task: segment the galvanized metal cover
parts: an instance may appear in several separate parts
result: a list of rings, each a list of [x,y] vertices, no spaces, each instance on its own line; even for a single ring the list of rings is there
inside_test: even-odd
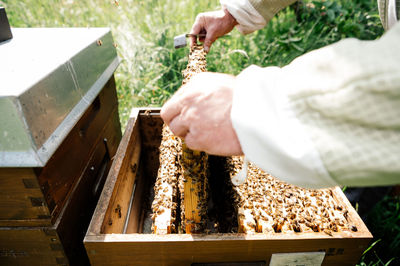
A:
[[[95,98],[118,66],[119,61],[110,30],[106,28],[12,28],[13,39],[0,44],[0,167],[43,167]]]

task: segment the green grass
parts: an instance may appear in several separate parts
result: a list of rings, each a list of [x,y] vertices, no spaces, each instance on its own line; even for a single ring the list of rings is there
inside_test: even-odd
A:
[[[360,266],[381,265],[400,265],[400,196],[391,196],[387,195],[379,202],[372,209],[368,214],[366,221],[367,226],[374,236],[374,240],[370,247],[364,252],[359,264]]]
[[[134,106],[161,106],[181,85],[181,71],[185,66],[187,49],[174,50],[173,45],[173,36],[189,31],[196,15],[200,12],[219,9],[219,1],[172,0],[148,0],[144,1],[120,0],[117,6],[113,0],[0,0],[0,5],[5,5],[12,27],[111,27],[122,62],[116,73],[120,107],[119,111],[123,128],[125,127],[130,110]],[[250,35],[242,36],[235,30],[229,38],[218,40],[213,47],[208,57],[209,70],[237,74],[244,68],[252,64],[264,66],[273,65],[283,66],[305,52],[321,47],[346,37],[355,37],[365,39],[374,39],[383,33],[379,22],[375,0],[353,1],[341,1],[306,1],[298,6],[298,13],[292,7],[285,10],[272,20],[266,28]]]
[[[135,106],[160,106],[179,88],[182,79],[181,72],[186,65],[188,49],[174,50],[172,37],[189,31],[196,15],[201,12],[219,9],[219,0],[181,0],[177,1],[165,0],[120,0],[118,6],[111,0],[0,0],[0,5],[5,5],[12,27],[110,27],[112,31],[122,63],[116,72],[117,89],[119,100],[119,111],[123,128],[125,128],[130,109]],[[378,16],[376,0],[364,0],[352,1],[340,0],[312,1],[308,0],[300,3],[284,10],[269,23],[267,27],[250,35],[242,36],[235,30],[231,33],[231,37],[219,40],[214,44],[208,56],[208,67],[210,71],[238,74],[244,68],[252,64],[263,66],[284,66],[300,55],[348,37],[372,40],[382,35],[383,31]],[[375,237],[374,241],[380,240],[367,251],[360,262],[360,265],[384,265],[388,263],[394,266],[397,249],[388,249],[389,246],[399,246],[399,234],[398,227],[400,220],[398,213],[398,199],[388,198],[375,208],[375,212],[369,216],[380,220],[386,226],[371,229]]]

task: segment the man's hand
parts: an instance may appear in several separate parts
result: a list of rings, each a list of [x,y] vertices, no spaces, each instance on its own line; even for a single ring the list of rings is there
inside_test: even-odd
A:
[[[238,23],[230,13],[225,9],[222,10],[203,13],[198,14],[190,32],[192,34],[206,34],[205,38],[203,37],[198,39],[200,42],[204,42],[204,48],[206,52],[208,52],[213,42],[218,38],[230,32]],[[193,36],[191,38],[191,47],[197,43],[197,37]]]
[[[204,72],[196,75],[185,85],[180,88],[177,92],[163,107],[161,111],[161,116],[166,124],[168,124],[174,134],[185,139],[186,145],[191,149],[204,151],[211,154],[220,155],[241,155],[242,152],[240,144],[232,125],[230,117],[235,77],[230,75],[217,73]]]

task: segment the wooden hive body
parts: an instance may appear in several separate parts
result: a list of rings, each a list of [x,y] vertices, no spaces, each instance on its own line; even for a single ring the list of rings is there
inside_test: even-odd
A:
[[[31,265],[80,264],[88,262],[82,241],[98,199],[107,174],[121,138],[121,132],[118,111],[118,105],[114,77],[112,76],[45,166],[41,168],[0,168],[0,186],[2,190],[0,197],[0,265]]]
[[[160,142],[163,123],[159,114],[159,109],[138,109],[133,112],[115,158],[85,238],[84,243],[92,265],[105,265],[109,264],[120,265],[132,264],[139,265],[189,265],[193,263],[246,262],[253,262],[262,261],[269,264],[272,254],[279,253],[314,252],[324,252],[323,265],[354,265],[371,240],[372,236],[358,215],[347,200],[339,188],[333,190],[334,196],[348,211],[349,216],[357,228],[357,232],[349,231],[334,232],[330,235],[323,232],[289,233],[285,234],[269,233],[256,233],[252,234],[234,233],[210,234],[175,234],[157,235],[145,233],[146,208],[149,208],[148,197],[157,175]]]

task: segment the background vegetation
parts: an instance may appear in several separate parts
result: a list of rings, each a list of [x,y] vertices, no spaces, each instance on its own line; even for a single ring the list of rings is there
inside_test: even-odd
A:
[[[5,6],[12,27],[110,27],[118,45],[117,49],[122,62],[116,73],[120,115],[123,128],[125,127],[130,110],[133,106],[160,106],[179,88],[182,79],[181,71],[186,65],[188,49],[174,50],[172,37],[189,31],[196,15],[201,12],[219,9],[219,1],[215,0],[118,0],[0,0],[0,5]],[[378,14],[376,0],[357,0],[352,1],[340,0],[322,0],[318,1],[307,0],[298,3],[282,11],[262,30],[243,37],[235,30],[231,33],[231,37],[219,40],[213,46],[208,56],[208,70],[236,74],[244,68],[252,64],[264,66],[276,65],[283,66],[289,63],[295,58],[311,50],[319,48],[344,38],[351,37],[367,40],[377,39],[383,33]],[[388,196],[375,207],[368,216],[367,223],[375,237],[373,244],[366,251],[361,260],[359,265],[386,265],[400,263],[398,257],[400,253],[400,221],[399,198]]]

